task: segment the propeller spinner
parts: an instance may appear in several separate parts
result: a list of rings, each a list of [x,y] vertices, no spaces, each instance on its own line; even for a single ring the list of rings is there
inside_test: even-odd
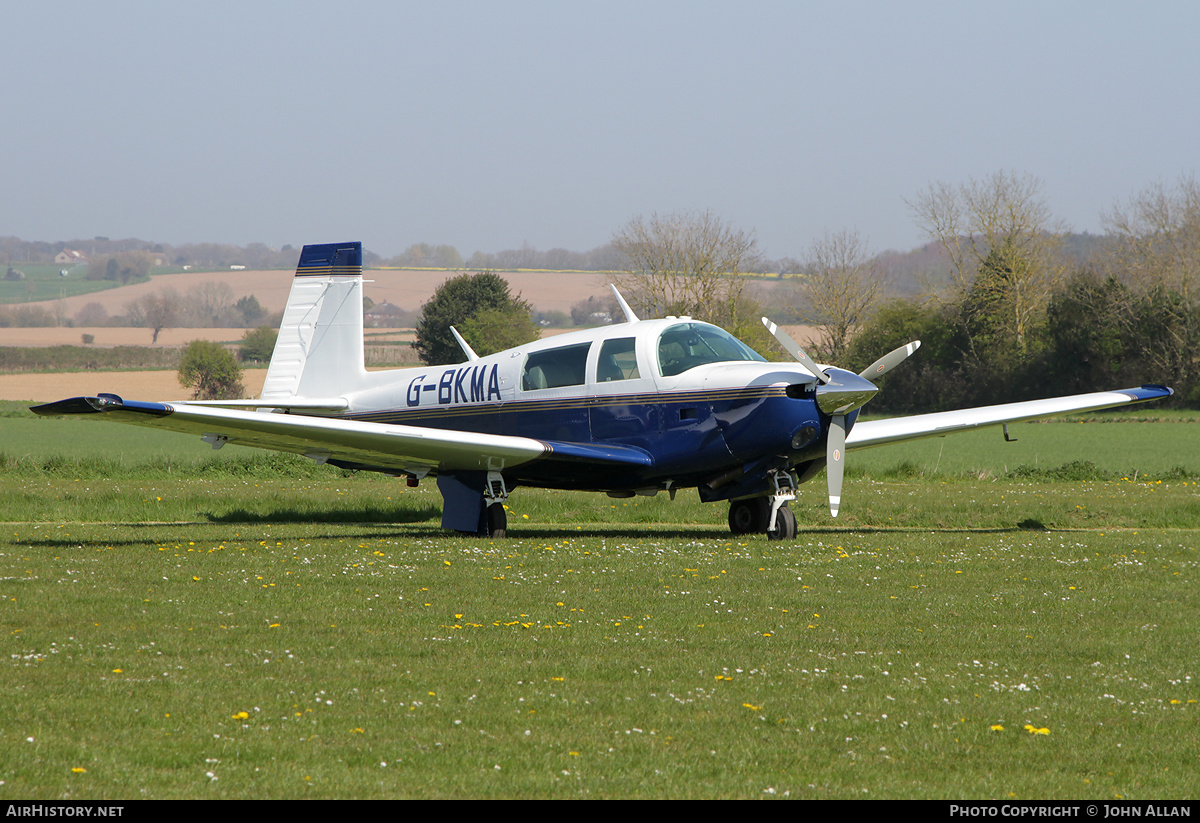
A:
[[[858,375],[841,370],[823,371],[788,334],[764,316],[761,320],[770,332],[789,353],[815,377],[818,382],[816,393],[818,407],[831,418],[827,434],[827,450],[826,467],[830,513],[837,518],[843,486],[846,431],[846,415],[864,405],[878,392],[878,388],[867,379],[882,376],[904,360],[919,348],[921,341],[915,341],[886,354]]]

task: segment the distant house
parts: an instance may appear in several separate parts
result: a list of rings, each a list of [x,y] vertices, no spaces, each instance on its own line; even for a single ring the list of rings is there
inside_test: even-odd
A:
[[[81,252],[74,250],[64,249],[56,255],[54,259],[55,263],[60,265],[65,264],[69,264],[82,263],[86,262],[86,256]]]
[[[407,316],[407,312],[385,300],[384,302],[373,306],[364,313],[365,324],[369,327],[375,327],[392,328],[401,326],[403,321]]]

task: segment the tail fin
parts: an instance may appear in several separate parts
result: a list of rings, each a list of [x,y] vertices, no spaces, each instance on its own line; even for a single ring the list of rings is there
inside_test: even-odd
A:
[[[301,254],[260,400],[281,401],[338,397],[362,387],[366,377],[363,340],[362,257],[361,242],[305,246]]]

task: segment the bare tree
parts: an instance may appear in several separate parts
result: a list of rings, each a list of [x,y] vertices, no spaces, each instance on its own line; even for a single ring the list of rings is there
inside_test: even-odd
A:
[[[1128,285],[1136,298],[1124,317],[1131,339],[1141,341],[1147,368],[1164,375],[1164,379],[1195,397],[1200,396],[1192,386],[1196,374],[1200,372],[1200,295],[1196,294],[1200,273],[1200,185],[1193,176],[1183,176],[1172,189],[1159,182],[1135,196],[1125,208],[1117,207],[1103,219],[1115,239],[1106,261],[1111,275]]]
[[[1138,290],[1160,287],[1180,292],[1185,302],[1192,303],[1200,272],[1200,186],[1194,176],[1182,176],[1173,190],[1158,182],[1134,196],[1126,208],[1118,206],[1104,216],[1104,223],[1118,241],[1109,260],[1111,273]]]
[[[1043,196],[1041,182],[1033,176],[1001,171],[988,178],[955,186],[938,181],[909,204],[924,230],[943,248],[950,261],[954,302],[966,309],[965,324],[978,319],[974,314],[983,314],[1022,349],[1026,347],[1032,322],[1041,315],[1056,284],[1062,280],[1066,270],[1056,252],[1064,226],[1053,218]]]
[[[188,288],[182,310],[188,315],[188,319],[199,327],[216,327],[222,325],[224,320],[230,320],[234,303],[234,293],[228,283],[215,280],[207,280]]]
[[[827,234],[811,246],[799,283],[801,301],[795,311],[805,322],[819,329],[820,337],[815,343],[819,354],[833,363],[842,360],[848,348],[851,336],[875,306],[887,288],[888,279],[876,261],[868,255],[867,244],[856,231],[844,231],[834,234]]]
[[[739,274],[756,269],[762,259],[753,234],[735,228],[709,211],[701,212],[680,212],[667,215],[652,214],[649,218],[636,217],[614,234],[612,244],[623,257],[624,271],[616,275],[617,285],[634,309],[649,316],[688,315],[702,320],[728,322],[743,294],[745,281]]]
[[[147,294],[136,300],[125,304],[127,322],[133,326],[142,326],[152,329],[152,345],[156,343],[160,333],[164,328],[175,327],[178,321],[180,300],[177,293],[172,289],[165,289],[160,291]]]
[[[74,319],[77,326],[103,326],[107,324],[108,320],[108,312],[99,302],[93,301],[83,306],[75,315]]]

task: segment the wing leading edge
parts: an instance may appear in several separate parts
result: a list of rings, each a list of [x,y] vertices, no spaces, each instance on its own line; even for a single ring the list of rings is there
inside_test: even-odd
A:
[[[846,441],[847,449],[864,448],[926,437],[944,435],[976,428],[1037,419],[1050,416],[1091,411],[1167,397],[1174,393],[1169,387],[1155,385],[1145,385],[1140,387],[1116,391],[1101,392],[904,417],[860,422],[855,424]]]
[[[31,408],[40,415],[101,414],[108,420],[198,435],[217,448],[229,443],[300,454],[319,461],[374,470],[416,473],[488,470],[497,471],[539,459],[560,459],[613,466],[649,466],[654,462],[646,451],[630,447],[581,444],[413,426],[381,424],[327,417],[248,411],[179,403],[155,403],[124,400],[114,394],[95,397],[77,397]]]

